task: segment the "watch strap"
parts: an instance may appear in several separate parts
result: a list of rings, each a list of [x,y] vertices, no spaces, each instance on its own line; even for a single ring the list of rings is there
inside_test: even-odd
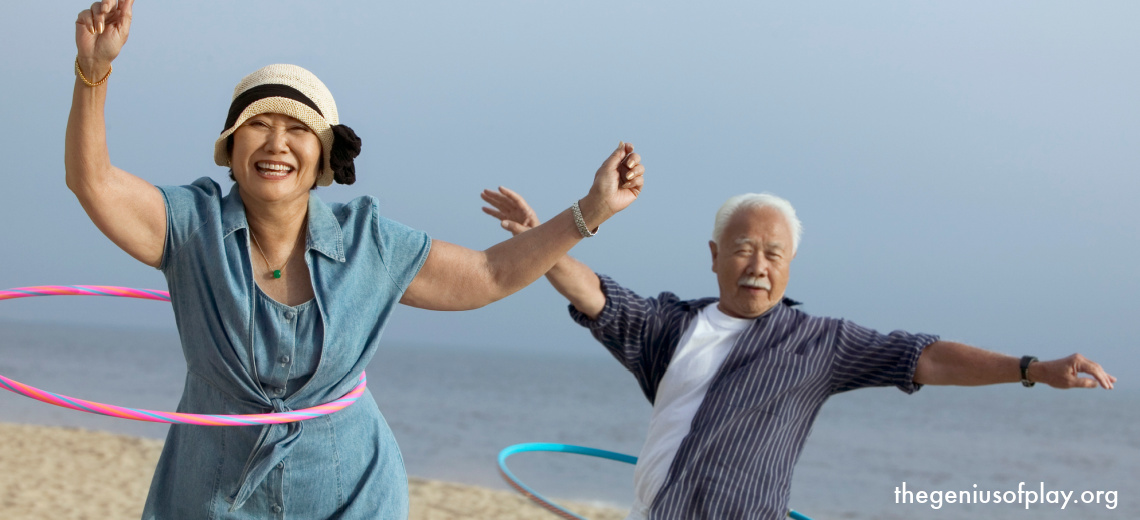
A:
[[[1026,355],[1021,357],[1020,362],[1020,370],[1021,382],[1024,387],[1033,387],[1036,383],[1028,378],[1028,371],[1029,365],[1033,362],[1038,362],[1038,357]]]

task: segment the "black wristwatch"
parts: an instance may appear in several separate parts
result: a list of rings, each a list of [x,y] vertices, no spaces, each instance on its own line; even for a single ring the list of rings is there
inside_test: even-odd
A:
[[[1033,387],[1036,383],[1028,379],[1028,368],[1031,363],[1039,361],[1037,357],[1027,355],[1020,358],[1020,368],[1021,382],[1024,387]]]

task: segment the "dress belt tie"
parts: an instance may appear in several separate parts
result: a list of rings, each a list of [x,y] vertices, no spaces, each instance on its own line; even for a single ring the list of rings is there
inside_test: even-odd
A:
[[[285,459],[291,451],[295,442],[300,438],[303,430],[303,421],[282,424],[263,425],[259,438],[253,449],[239,480],[241,484],[238,490],[230,496],[230,513],[240,509],[277,464]],[[271,403],[275,412],[286,412],[292,410],[279,398],[273,398]]]

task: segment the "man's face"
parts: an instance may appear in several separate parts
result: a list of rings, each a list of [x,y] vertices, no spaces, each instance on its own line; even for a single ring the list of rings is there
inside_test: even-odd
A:
[[[791,230],[786,220],[780,212],[772,207],[739,209],[729,220],[717,242],[709,241],[712,257],[712,270],[716,273],[720,292],[719,309],[727,315],[739,318],[756,318],[781,301],[787,285],[790,261],[794,258]]]

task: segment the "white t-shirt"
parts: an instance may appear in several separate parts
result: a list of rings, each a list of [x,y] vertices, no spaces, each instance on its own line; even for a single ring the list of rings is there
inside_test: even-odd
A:
[[[725,360],[737,338],[754,320],[735,318],[723,314],[714,303],[703,308],[683,336],[659,385],[645,443],[639,456],[634,475],[635,501],[627,520],[643,520],[647,518],[649,507],[666,479],[670,466],[681,443],[690,430],[692,421],[706,394],[709,384]]]

